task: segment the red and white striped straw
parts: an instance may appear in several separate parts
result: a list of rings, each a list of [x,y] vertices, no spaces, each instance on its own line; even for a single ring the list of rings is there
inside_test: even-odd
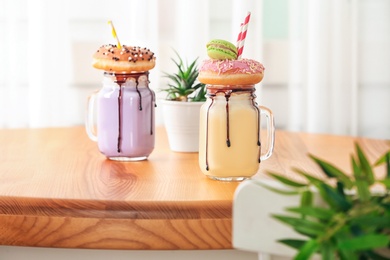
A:
[[[241,41],[241,37],[243,28],[243,23],[241,23],[240,26],[240,31],[238,35],[236,45],[238,51],[238,49]]]
[[[245,18],[244,23],[241,24],[241,28],[240,32],[238,36],[237,42],[237,46],[238,54],[237,59],[240,59],[242,55],[244,47],[247,31],[251,13],[249,11],[248,14]]]

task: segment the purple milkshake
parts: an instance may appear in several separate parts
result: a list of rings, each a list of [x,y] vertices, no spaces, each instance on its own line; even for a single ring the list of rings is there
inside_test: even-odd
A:
[[[97,141],[100,152],[108,158],[112,160],[125,161],[135,161],[147,159],[154,148],[155,138],[155,94],[149,87],[148,72],[132,73],[113,73],[105,72],[102,89],[90,97],[89,102],[88,116],[86,125],[87,133],[92,140]],[[93,109],[95,100],[97,104],[96,133],[93,127]]]

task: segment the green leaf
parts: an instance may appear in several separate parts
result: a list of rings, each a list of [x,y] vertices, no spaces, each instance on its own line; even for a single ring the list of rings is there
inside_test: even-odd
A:
[[[323,242],[321,248],[321,253],[322,259],[331,260],[335,259],[334,249],[331,243],[327,242]]]
[[[293,170],[298,173],[305,177],[308,181],[317,187],[323,200],[327,202],[331,207],[343,210],[348,210],[351,206],[351,204],[344,195],[337,192],[337,190],[326,184],[321,180],[312,176],[301,170],[294,168]]]
[[[321,195],[324,200],[333,208],[337,210],[345,211],[349,210],[352,206],[351,202],[349,202],[347,198],[340,194],[335,189],[328,185],[324,183],[321,183],[318,187]]]
[[[353,251],[351,251],[339,249],[338,252],[339,250],[340,259],[343,260],[359,260],[357,253],[356,253]],[[365,260],[367,260],[366,258]]]
[[[352,156],[352,166],[355,179],[356,187],[357,187],[357,191],[359,195],[359,200],[364,202],[369,200],[371,196],[370,193],[368,180],[365,178],[364,178],[362,170],[358,165],[355,159]]]
[[[344,225],[343,227],[336,232],[332,240],[334,241],[333,243],[335,247],[335,250],[337,250],[341,260],[358,260],[358,256],[357,255],[354,251],[346,250],[341,249],[337,247],[337,243],[338,245],[339,241],[348,240],[351,236],[350,227]]]
[[[363,176],[365,176],[367,179],[369,185],[370,185],[374,184],[375,180],[372,168],[366,156],[358,144],[356,143],[355,145],[361,168],[362,168]]]
[[[386,179],[378,181],[380,183],[381,183],[385,185],[387,189],[390,189],[390,179],[388,178],[386,178]]]
[[[270,172],[268,170],[267,174],[268,174],[282,183],[288,186],[295,187],[303,187],[307,186],[307,184],[299,183],[287,178],[280,175],[276,173]]]
[[[374,165],[377,166],[381,165],[382,164],[386,163],[387,174],[387,178],[390,178],[390,151],[389,151],[386,153],[377,160]]]
[[[374,166],[378,166],[387,162],[388,161],[390,161],[390,151],[389,151],[384,154],[378,159],[377,160],[374,164]]]
[[[357,216],[350,220],[351,225],[358,225],[365,228],[373,228],[376,230],[384,228],[390,228],[390,216],[383,216],[383,214],[378,215],[380,216],[374,216],[370,215],[366,216]]]
[[[304,191],[303,191],[301,195],[301,199],[300,203],[301,207],[307,206],[311,206],[313,202],[313,194],[310,190],[306,190]]]
[[[266,184],[262,183],[258,182],[260,183],[256,183],[259,185],[269,190],[282,195],[299,195],[300,193],[299,191],[295,190],[284,190],[276,188]]]
[[[292,239],[283,239],[276,241],[280,243],[281,243],[298,250],[306,243],[306,240]]]
[[[302,247],[298,253],[294,258],[296,260],[305,260],[310,259],[311,256],[319,249],[320,245],[317,240],[312,239],[310,240],[308,240]]]
[[[353,251],[354,250],[365,250],[379,248],[387,247],[388,246],[390,241],[390,237],[388,235],[380,234],[370,234],[368,235],[364,235],[357,237],[348,239],[348,240],[339,241],[338,246],[338,248],[345,250]]]
[[[317,186],[321,183],[323,183],[323,180],[317,178],[311,175],[304,171],[297,168],[292,168],[293,171],[301,175],[307,179],[310,183],[316,186]]]
[[[331,164],[314,156],[314,155],[309,154],[309,157],[315,161],[320,167],[327,176],[331,178],[336,178],[340,181],[349,189],[353,188],[353,183],[350,178],[350,177],[346,175],[343,171]]]
[[[339,181],[338,180],[336,184],[337,188],[337,191],[341,196],[346,197],[344,190],[345,188],[343,183]]]
[[[286,210],[290,212],[298,213],[304,215],[320,219],[321,220],[328,220],[332,218],[334,214],[336,214],[334,210],[324,208],[316,207],[311,207],[305,206],[303,207],[299,207],[287,208]]]
[[[286,216],[280,215],[272,215],[274,218],[286,224],[291,226],[298,232],[305,235],[312,236],[316,236],[321,235],[324,233],[325,225],[321,223],[312,221],[305,219]]]

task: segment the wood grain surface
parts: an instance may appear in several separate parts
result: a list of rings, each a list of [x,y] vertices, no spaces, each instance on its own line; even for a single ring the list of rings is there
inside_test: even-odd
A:
[[[166,134],[163,128],[157,129],[156,147],[147,161],[126,163],[110,161],[100,154],[96,144],[88,139],[83,127],[66,128],[24,129],[0,130],[0,244],[5,245],[74,248],[131,249],[231,249],[231,221],[234,192],[239,182],[222,182],[211,180],[204,176],[198,167],[198,153],[176,153],[169,149]],[[262,163],[259,172],[254,178],[266,178],[264,171],[270,170],[291,176],[291,167],[297,167],[308,171],[315,175],[322,176],[319,170],[307,157],[308,152],[333,162],[342,168],[349,169],[349,156],[353,151],[355,141],[359,142],[371,160],[390,149],[390,141],[338,136],[277,131],[275,151],[272,157]]]

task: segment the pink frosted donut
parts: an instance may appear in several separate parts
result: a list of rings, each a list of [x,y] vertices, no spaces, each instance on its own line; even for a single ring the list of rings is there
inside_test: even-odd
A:
[[[200,67],[199,72],[198,80],[204,84],[219,85],[251,85],[259,83],[262,79],[264,75],[264,69],[263,65],[259,62],[250,59],[230,60],[217,60],[211,59],[209,60],[205,60]]]
[[[211,59],[209,60],[205,60],[201,66],[200,65],[198,80],[203,83],[213,85],[251,85],[259,83],[263,79],[264,73],[264,66],[260,62],[253,60],[249,59],[231,60],[215,60]]]

